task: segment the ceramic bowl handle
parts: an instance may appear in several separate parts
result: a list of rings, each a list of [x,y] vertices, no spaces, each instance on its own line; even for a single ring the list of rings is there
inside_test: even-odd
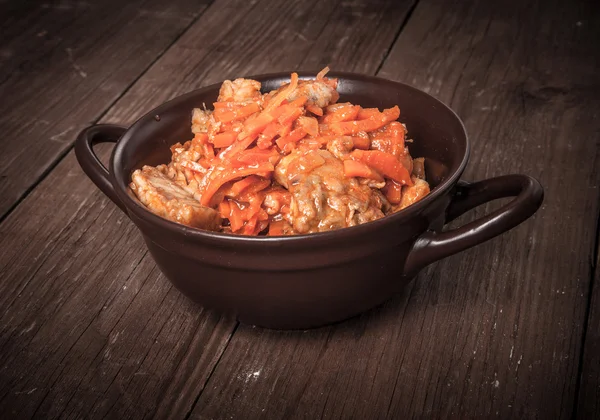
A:
[[[100,125],[94,125],[84,129],[78,136],[75,143],[75,151],[76,157],[81,167],[86,174],[103,193],[107,196],[122,210],[126,213],[125,206],[118,198],[115,192],[109,176],[109,172],[99,159],[93,149],[93,145],[101,143],[116,143],[126,131],[126,128],[115,125],[104,124]]]
[[[438,233],[430,231],[426,232],[417,239],[405,263],[405,275],[413,274],[428,264],[482,243],[513,228],[534,214],[540,206],[543,200],[543,189],[538,181],[531,177],[524,175],[507,175],[472,183],[459,181],[454,195],[446,213],[446,224],[466,212],[480,205],[496,199],[515,196],[513,200],[497,210],[465,225],[451,230]]]

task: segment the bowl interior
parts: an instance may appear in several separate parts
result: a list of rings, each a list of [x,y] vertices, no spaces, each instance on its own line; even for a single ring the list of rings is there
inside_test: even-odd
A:
[[[398,104],[401,110],[400,121],[407,126],[408,138],[415,141],[407,145],[413,158],[425,157],[426,176],[429,183],[436,189],[442,188],[453,175],[464,169],[468,155],[468,142],[464,128],[460,120],[453,111],[432,96],[410,86],[369,76],[341,73],[331,73],[330,77],[338,77],[339,83],[340,102],[349,102],[366,107],[388,108]],[[122,189],[127,189],[132,171],[144,165],[156,165],[169,162],[171,157],[170,146],[178,142],[182,143],[192,138],[191,127],[191,113],[193,108],[202,107],[204,103],[210,110],[218,95],[220,83],[192,92],[169,101],[144,116],[129,129],[115,150],[111,169],[116,181]],[[263,91],[275,90],[284,82],[289,81],[289,74],[274,74],[251,77],[262,82]],[[301,78],[315,77],[313,73],[300,73]]]

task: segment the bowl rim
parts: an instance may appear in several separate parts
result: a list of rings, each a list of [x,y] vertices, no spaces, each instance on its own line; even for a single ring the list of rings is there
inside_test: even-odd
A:
[[[270,245],[278,245],[318,240],[342,239],[348,237],[352,237],[378,229],[390,224],[406,221],[445,194],[458,180],[466,168],[470,154],[470,143],[466,129],[462,120],[448,105],[431,95],[410,85],[380,77],[350,72],[333,71],[328,73],[329,77],[358,81],[384,83],[412,91],[418,95],[425,95],[430,100],[443,108],[453,116],[460,125],[465,138],[465,151],[459,166],[437,185],[425,198],[397,212],[379,219],[355,226],[323,232],[282,236],[252,236],[210,231],[191,227],[167,219],[153,213],[132,197],[128,191],[128,183],[120,182],[122,171],[122,164],[120,168],[115,163],[122,163],[125,147],[140,126],[155,120],[155,115],[160,115],[190,98],[218,88],[223,82],[211,84],[175,97],[150,110],[136,120],[123,134],[114,148],[109,161],[110,180],[119,199],[131,214],[160,228],[193,240],[207,240],[222,244],[233,244],[246,243]],[[276,72],[245,76],[245,78],[264,82],[273,79],[290,79],[291,72]],[[297,71],[300,79],[314,78],[318,72],[306,71]]]

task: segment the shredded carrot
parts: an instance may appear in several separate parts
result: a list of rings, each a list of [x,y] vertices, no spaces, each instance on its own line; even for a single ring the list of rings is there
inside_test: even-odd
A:
[[[302,127],[292,130],[287,136],[281,137],[276,141],[277,145],[281,150],[286,151],[286,147],[289,147],[289,145],[295,143],[307,135],[307,133]]]
[[[388,200],[392,204],[397,204],[401,202],[402,194],[402,185],[392,180],[388,180],[385,186],[382,190]]]
[[[286,223],[282,220],[277,220],[279,221],[272,221],[269,225],[269,235],[272,236],[279,236],[283,235],[284,231],[284,223]]]
[[[401,110],[396,106],[387,109],[367,108],[348,102],[338,103],[337,79],[325,77],[330,69],[326,67],[317,75],[316,80],[299,80],[298,73],[292,73],[289,82],[275,91],[262,94],[253,86],[256,94],[233,96],[223,94],[213,105],[213,110],[195,110],[195,133],[192,140],[171,146],[173,158],[169,171],[174,168],[178,171],[176,179],[186,181],[185,187],[198,190],[194,193],[202,205],[212,207],[226,220],[223,229],[228,232],[247,235],[282,235],[294,232],[294,194],[277,182],[282,172],[274,170],[281,160],[286,162],[285,177],[301,179],[336,157],[343,163],[343,177],[358,178],[358,182],[346,180],[355,197],[366,202],[371,199],[368,188],[379,188],[390,203],[398,208],[401,201],[403,188],[412,185],[411,175],[423,179],[426,174],[415,175],[411,158],[405,145],[406,129],[398,120]],[[316,90],[309,83],[321,83]],[[313,151],[328,149],[330,154]],[[326,96],[320,95],[320,91],[328,91]]]
[[[366,133],[362,132],[360,132],[356,135],[352,137],[353,143],[354,148],[363,150],[367,150],[369,149],[371,145],[371,141],[369,137]],[[359,134],[364,133],[364,136]]]
[[[230,208],[229,218],[231,229],[235,232],[242,228],[244,224],[243,210],[239,206],[237,202],[233,200],[229,200]]]
[[[267,187],[270,183],[270,181],[255,175],[251,175],[238,181],[233,184],[230,190],[233,196],[239,196],[243,192],[249,189],[254,186],[251,191],[255,193]]]
[[[243,131],[240,134],[240,139],[244,139],[248,137],[252,137],[256,135],[262,131],[265,127],[275,119],[272,113],[264,112],[251,119],[246,120]]]
[[[357,115],[357,119],[360,120],[367,119],[373,117],[378,116],[380,113],[379,109],[375,108],[361,108],[358,113]]]
[[[230,205],[228,200],[223,200],[219,205],[219,212],[222,218],[229,218],[230,212]]]
[[[222,107],[217,107],[213,114],[218,121],[226,123],[231,121],[236,120],[244,119],[253,114],[260,111],[260,106],[256,103],[251,103],[244,106],[240,106],[236,108]]]
[[[326,112],[322,119],[322,122],[327,124],[336,122],[351,121],[356,119],[362,107],[348,103],[344,104],[339,104],[331,105],[327,107]]]
[[[298,84],[298,74],[294,72],[291,74],[291,78],[290,82],[288,86],[277,93],[269,102],[267,106],[266,110],[270,110],[279,106],[282,102],[288,98],[293,91],[297,88]]]
[[[387,177],[404,185],[412,185],[409,172],[394,155],[376,150],[365,151],[357,149],[352,152],[352,156],[362,162],[375,169]]]
[[[278,122],[274,121],[268,124],[260,135],[257,141],[257,146],[262,149],[266,149],[270,148],[273,144],[273,140],[280,130],[280,126]]]
[[[212,143],[214,147],[219,148],[227,147],[234,143],[238,135],[238,133],[231,131],[221,133],[217,134],[213,137]]]
[[[339,122],[329,124],[330,128],[337,134],[342,135],[349,135],[356,134],[361,131],[367,131],[365,132],[376,130],[382,127],[388,123],[397,119],[400,114],[399,108],[396,106],[372,116],[367,119],[355,121]]]
[[[317,116],[323,116],[323,109],[313,104],[308,104],[306,107],[307,110],[313,114]]]
[[[270,163],[264,163],[259,165],[241,168],[225,170],[210,181],[207,186],[203,194],[200,202],[202,205],[209,206],[214,195],[224,184],[234,179],[264,172],[271,172],[274,170],[274,166]]]
[[[347,177],[359,177],[376,180],[377,181],[382,181],[383,177],[370,167],[366,164],[358,161],[352,160],[343,160],[344,170],[344,175]]]
[[[331,69],[327,66],[319,72],[316,76],[316,80],[322,80],[325,76],[330,70]]]

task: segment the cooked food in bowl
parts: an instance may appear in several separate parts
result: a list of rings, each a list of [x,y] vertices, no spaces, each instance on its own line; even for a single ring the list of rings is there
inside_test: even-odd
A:
[[[246,235],[290,235],[320,232],[358,225],[381,218],[417,202],[429,193],[429,184],[425,181],[424,158],[412,158],[407,147],[407,128],[397,120],[400,114],[398,106],[382,110],[362,107],[358,104],[338,103],[337,79],[326,77],[327,67],[312,80],[299,80],[296,73],[292,73],[290,82],[271,92],[261,93],[261,84],[256,80],[242,79],[223,82],[212,111],[205,107],[192,110],[192,140],[171,146],[171,162],[156,167],[146,166],[133,172],[130,187],[141,203],[154,213],[181,224],[204,229]]]

